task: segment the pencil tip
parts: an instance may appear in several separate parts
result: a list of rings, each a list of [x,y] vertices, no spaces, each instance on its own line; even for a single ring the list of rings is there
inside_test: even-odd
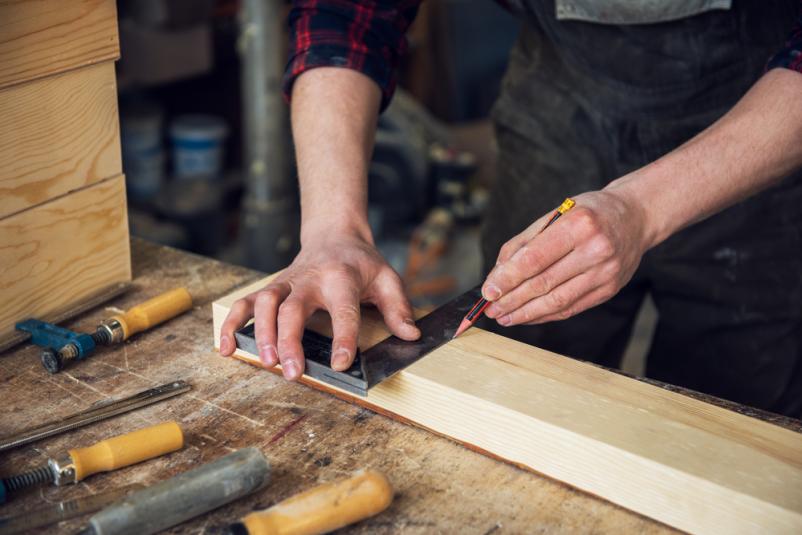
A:
[[[464,320],[463,320],[452,338],[452,340],[458,337],[459,336],[469,328],[472,324],[470,321]]]

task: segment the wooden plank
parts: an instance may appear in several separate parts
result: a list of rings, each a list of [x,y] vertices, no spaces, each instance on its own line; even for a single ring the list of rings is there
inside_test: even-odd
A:
[[[11,128],[0,129],[0,218],[22,211],[68,192],[122,173],[114,63],[106,62],[26,84],[15,86],[0,92],[0,115]]]
[[[125,195],[124,177],[119,175],[0,220],[0,339],[13,332],[15,322],[28,318],[58,312],[87,298],[97,291],[112,284],[131,280],[130,256]]]
[[[116,59],[119,55],[116,4],[115,0],[0,0],[0,89],[19,83],[83,66]]]
[[[794,432],[565,357],[474,328],[371,390],[364,399],[305,377],[303,382],[387,415],[424,427],[482,452],[548,476],[675,527],[693,533],[802,533],[802,437]],[[219,328],[234,300],[267,284],[264,279],[213,303],[215,345],[219,347]],[[377,317],[367,312],[359,345],[364,349],[387,336]],[[238,350],[237,357],[258,366],[258,358]]]

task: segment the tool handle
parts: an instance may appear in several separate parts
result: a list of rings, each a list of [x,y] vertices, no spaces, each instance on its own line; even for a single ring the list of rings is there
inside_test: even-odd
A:
[[[75,469],[75,481],[78,482],[95,473],[113,470],[143,461],[180,449],[184,443],[183,433],[179,425],[174,421],[170,421],[104,440],[88,447],[68,450]]]
[[[123,326],[124,340],[135,334],[143,331],[170,319],[192,308],[192,298],[188,291],[182,286],[155,297],[133,307],[123,314],[113,317]]]
[[[390,484],[384,475],[376,471],[360,471],[348,480],[324,484],[285,500],[268,509],[247,515],[242,521],[249,535],[310,535],[326,533],[377,514],[388,507],[393,497],[393,491]]]

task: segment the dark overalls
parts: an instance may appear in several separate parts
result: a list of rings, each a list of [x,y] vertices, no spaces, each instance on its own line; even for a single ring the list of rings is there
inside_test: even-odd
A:
[[[500,97],[493,111],[499,147],[498,179],[482,233],[486,271],[493,266],[501,245],[540,216],[556,207],[566,196],[602,188],[609,182],[661,157],[711,124],[733,106],[762,73],[767,59],[781,46],[792,23],[798,2],[733,2],[731,9],[702,12],[673,21],[647,24],[610,24],[556,19],[555,0],[523,0],[524,27],[512,54]],[[802,417],[802,177],[797,174],[771,189],[680,232],[646,253],[632,281],[608,302],[568,320],[543,325],[493,329],[536,346],[611,367],[618,366],[644,295],[651,293],[660,315],[645,371],[649,377],[787,415]]]

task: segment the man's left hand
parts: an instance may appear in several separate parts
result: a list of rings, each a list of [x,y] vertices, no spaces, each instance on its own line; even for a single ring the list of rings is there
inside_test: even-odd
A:
[[[582,194],[574,198],[576,206],[543,231],[543,228],[555,212],[543,216],[501,248],[496,265],[487,278],[482,289],[483,296],[492,302],[485,314],[504,326],[542,323],[569,318],[612,297],[630,280],[647,248],[645,211],[639,203],[617,192],[604,190]]]

